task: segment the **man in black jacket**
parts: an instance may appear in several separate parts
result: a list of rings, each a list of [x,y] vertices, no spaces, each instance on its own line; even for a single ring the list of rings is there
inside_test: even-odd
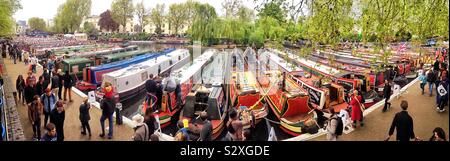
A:
[[[113,106],[113,102],[112,100],[108,98],[103,98],[105,99],[102,99],[100,106],[102,110],[102,114],[100,119],[102,134],[101,132],[100,137],[104,137],[105,135],[105,121],[107,118],[109,122],[109,126],[108,139],[112,139],[113,133],[113,117],[115,106]]]
[[[36,95],[38,95],[36,87],[34,82],[29,83],[27,86],[26,86],[24,90],[25,100],[27,104],[31,104],[32,101],[33,103],[33,97]]]
[[[211,122],[208,120],[208,116],[206,112],[202,111],[204,112],[201,112],[200,117],[203,123],[203,126],[201,130],[200,135],[199,141],[212,141],[213,130]]]
[[[411,139],[415,138],[415,136],[413,127],[413,120],[406,110],[407,110],[408,106],[408,102],[404,100],[402,100],[401,105],[400,105],[403,111],[400,112],[396,114],[392,123],[387,140],[393,135],[395,129],[397,129],[396,140],[399,141],[408,141]]]
[[[147,93],[146,95],[147,105],[149,106],[151,101],[150,100],[151,98],[153,104],[154,100],[155,101],[153,97],[154,96],[157,94],[156,93],[157,83],[155,81],[153,77],[153,74],[150,74],[149,78],[145,83],[145,88]],[[154,95],[152,96],[149,95],[149,94]]]
[[[385,80],[385,83],[383,91],[383,95],[385,99],[385,103],[384,105],[383,112],[387,112],[386,111],[388,108],[389,107],[390,109],[391,103],[389,103],[389,101],[391,94],[391,87],[390,82],[389,80]]]

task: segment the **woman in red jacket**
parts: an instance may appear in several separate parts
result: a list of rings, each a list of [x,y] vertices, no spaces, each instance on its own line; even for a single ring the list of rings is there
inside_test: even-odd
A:
[[[352,108],[352,111],[351,116],[353,123],[353,127],[356,128],[357,122],[358,120],[360,123],[361,128],[363,125],[364,127],[363,119],[363,115],[362,110],[360,104],[361,100],[362,102],[362,97],[358,95],[358,91],[357,90],[353,90],[353,95],[351,97],[350,104]]]

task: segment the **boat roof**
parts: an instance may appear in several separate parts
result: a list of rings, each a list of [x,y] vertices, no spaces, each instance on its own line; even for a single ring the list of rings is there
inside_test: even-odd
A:
[[[63,60],[64,63],[69,64],[75,64],[87,62],[91,62],[92,60],[87,58],[77,57],[74,58],[66,59]]]
[[[314,62],[314,61],[303,58],[302,58],[291,53],[287,53],[279,51],[275,49],[275,51],[283,55],[285,55],[287,54],[289,58],[293,59],[303,64],[304,64],[310,68],[312,68],[316,70],[322,72],[320,73],[324,73],[328,75],[335,75],[341,72],[341,71],[335,68],[323,64],[317,63],[319,62]],[[274,55],[273,53],[272,55]]]
[[[172,72],[171,76],[175,78],[174,79],[181,83],[185,82],[191,78],[196,72],[200,70],[207,61],[211,60],[211,59],[217,52],[217,50],[208,50],[195,59],[194,59],[191,65],[186,65],[180,69],[177,70]]]
[[[144,60],[152,58],[158,57],[169,52],[173,51],[175,49],[168,49],[162,52],[158,52],[150,53],[150,51],[142,51],[126,52],[127,55],[134,55],[137,53],[146,53],[145,55],[137,56],[130,59],[123,60],[105,64],[99,65],[100,66],[91,67],[91,71],[99,71],[116,67],[124,65],[131,63],[144,61]],[[124,55],[119,53],[120,55],[121,56],[125,56]],[[119,55],[117,54],[112,54],[115,55]],[[116,56],[114,57],[118,57],[120,56]],[[111,56],[113,55],[108,55]]]
[[[138,54],[146,53],[150,53],[152,51],[146,50],[140,50],[136,51],[131,51],[120,53],[108,55],[103,56],[103,58],[110,59],[115,59],[124,57],[129,56],[135,55]]]
[[[143,70],[153,67],[160,64],[165,61],[169,60],[173,57],[183,54],[183,51],[186,51],[186,49],[178,49],[166,54],[161,54],[158,56],[153,57],[146,61],[142,62],[138,64],[134,64],[122,69],[112,72],[105,74],[110,77],[120,78],[124,77],[138,73]]]

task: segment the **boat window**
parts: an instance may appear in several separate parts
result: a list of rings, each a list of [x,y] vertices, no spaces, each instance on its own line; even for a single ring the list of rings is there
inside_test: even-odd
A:
[[[128,86],[129,82],[130,81],[126,81],[125,85]]]
[[[173,64],[172,60],[170,60],[169,63],[171,66]]]
[[[147,80],[148,76],[148,72],[146,71],[142,73],[141,76],[141,80],[143,81]]]
[[[181,60],[181,56],[178,56],[178,60]]]

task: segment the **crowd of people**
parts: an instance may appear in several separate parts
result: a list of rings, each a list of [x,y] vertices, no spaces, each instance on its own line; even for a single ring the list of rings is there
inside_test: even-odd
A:
[[[43,74],[38,77],[34,76],[37,72],[38,60],[34,55],[14,43],[4,42],[1,46],[2,54],[8,53],[11,59],[24,63],[29,68],[26,78],[22,75],[17,76],[16,85],[18,100],[28,108],[28,118],[32,126],[33,134],[33,140],[52,141],[64,141],[65,109],[69,103],[73,102],[71,90],[76,82],[76,76],[62,69],[62,60],[51,56],[42,61]],[[143,115],[136,115],[132,119],[136,124],[132,141],[160,141],[156,131],[160,128],[155,113],[161,112],[163,92],[175,92],[177,103],[181,105],[181,85],[166,73],[161,77],[150,74],[149,78],[145,83],[145,88],[147,95],[146,103],[148,108]],[[364,119],[363,115],[365,99],[360,91],[354,90],[348,94],[347,101],[349,108],[337,112],[332,108],[325,127],[328,140],[337,140],[346,129],[364,127]],[[433,91],[436,90],[436,104],[438,112],[444,112],[448,102],[448,91],[449,87],[448,76],[448,64],[440,57],[445,56],[446,50],[436,61],[430,69],[423,68],[419,75],[421,92],[424,96],[427,83],[429,96],[433,97]],[[101,130],[100,137],[106,137],[112,140],[114,129],[113,113],[117,113],[115,93],[114,88],[111,83],[105,82],[102,88],[103,97],[100,102],[100,107],[102,111],[100,119]],[[400,105],[402,111],[396,114],[388,131],[387,141],[396,130],[396,141],[408,141],[412,139],[420,140],[414,133],[413,119],[407,111],[409,102],[403,100]],[[206,112],[200,112],[199,117],[202,125],[197,136],[191,134],[192,128],[188,120],[179,120],[177,124],[178,130],[173,137],[177,141],[212,141],[213,128]],[[253,122],[240,120],[243,111],[233,109],[228,112],[229,119],[226,125],[227,135],[221,140],[228,141],[253,141],[251,129],[244,129]],[[91,105],[87,98],[83,98],[83,101],[79,107],[79,118],[82,129],[81,134],[91,137],[92,133],[89,122],[91,118],[89,113]],[[389,101],[391,97],[393,81],[395,75],[392,69],[388,69],[383,92],[384,104],[382,111],[385,112],[390,109],[391,105]],[[39,38],[31,39],[19,38],[18,42],[25,41],[31,45],[42,47],[56,42],[56,46],[79,45],[74,42],[56,39],[45,39],[45,43],[37,43],[43,40]],[[437,141],[446,140],[446,135],[442,128],[436,126],[429,141]],[[47,131],[41,136],[42,126]],[[108,120],[109,128],[105,127],[105,120]],[[443,88],[445,92],[441,92]]]
[[[447,49],[436,49],[436,58],[430,69],[426,69],[423,64],[420,65],[420,69],[418,72],[418,78],[420,82],[421,94],[425,94],[426,85],[428,84],[429,97],[433,97],[433,91],[436,90],[436,108],[439,113],[446,112],[445,108],[448,104],[449,89],[448,74],[448,58]],[[350,120],[353,122],[352,127],[355,128],[358,120],[361,127],[364,125],[362,112],[365,110],[363,106],[364,98],[358,95],[358,91],[354,90],[354,94],[350,96],[349,108],[341,110],[339,114],[333,109],[330,110],[330,116],[326,124],[327,140],[336,141],[341,134],[351,125],[347,124]],[[408,103],[406,100],[402,100],[400,104],[402,111],[397,113],[394,118],[390,127],[386,140],[389,140],[396,130],[396,140],[399,141],[422,140],[414,134],[414,128],[413,119],[407,111],[408,107]],[[391,106],[390,99],[393,91],[392,90],[393,81],[396,75],[392,68],[388,68],[385,73],[385,80],[383,92],[384,104],[382,112],[386,112]],[[446,141],[446,136],[444,130],[437,126],[433,131],[430,141]],[[350,111],[351,118],[348,116]]]

